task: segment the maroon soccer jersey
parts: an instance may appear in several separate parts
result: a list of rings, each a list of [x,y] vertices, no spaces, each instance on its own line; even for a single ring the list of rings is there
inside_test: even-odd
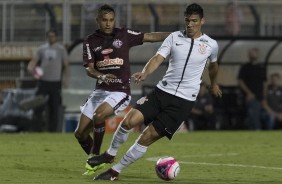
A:
[[[118,77],[117,78],[106,81],[110,84],[108,85],[104,82],[100,83],[97,81],[96,85],[96,89],[101,89],[109,91],[115,91],[124,92],[130,95],[130,79],[131,75],[129,61],[129,49],[134,46],[143,44],[144,33],[138,32],[123,28],[121,29],[115,28],[111,35],[107,35],[103,33],[98,30],[92,34],[86,37],[83,44],[83,60],[85,68],[90,63],[94,63],[95,69],[105,74],[112,74]]]

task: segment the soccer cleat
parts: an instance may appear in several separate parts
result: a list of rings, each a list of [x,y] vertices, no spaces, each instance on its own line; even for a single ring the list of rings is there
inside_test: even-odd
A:
[[[94,180],[106,180],[113,181],[118,180],[118,177],[119,173],[111,168],[105,172],[100,174],[97,176],[92,179]]]
[[[96,171],[105,167],[105,164],[102,164],[98,166],[92,167],[86,162],[85,169],[86,167],[86,173],[85,171],[82,175],[86,176],[90,176],[94,175]],[[90,153],[88,159],[94,156],[95,156],[95,155],[91,153],[91,155]]]
[[[96,171],[101,169],[105,167],[105,163],[101,164],[97,166],[91,167],[91,164],[90,166],[87,162],[85,166],[85,168],[88,170],[81,175],[88,176],[90,176],[95,174]]]
[[[109,155],[107,152],[103,153],[102,155],[94,156],[88,159],[87,162],[92,168],[99,167],[104,164],[105,166],[105,163],[112,163],[114,160],[114,156]]]
[[[86,170],[86,172],[85,172],[81,175],[87,176],[91,176],[95,174],[95,171],[90,170]]]

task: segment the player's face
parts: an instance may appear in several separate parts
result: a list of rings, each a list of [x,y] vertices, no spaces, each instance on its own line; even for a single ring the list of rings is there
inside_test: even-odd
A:
[[[186,35],[191,38],[197,38],[201,36],[202,34],[201,28],[204,23],[204,19],[202,18],[197,14],[191,14],[193,15],[189,15],[185,16],[185,21]]]
[[[57,40],[57,38],[56,33],[52,32],[49,32],[47,36],[48,41],[51,45],[55,43]]]
[[[96,20],[99,27],[101,31],[107,34],[111,34],[113,31],[115,24],[115,16],[113,12],[102,12],[97,18]]]

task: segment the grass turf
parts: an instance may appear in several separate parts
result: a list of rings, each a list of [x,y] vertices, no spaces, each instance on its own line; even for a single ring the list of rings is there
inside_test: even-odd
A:
[[[203,132],[181,133],[176,134],[171,142],[165,138],[150,146],[145,156],[122,172],[119,179],[116,183],[128,184],[132,183],[137,184],[142,184],[147,183],[151,184],[160,183],[166,183],[156,176],[154,169],[155,160],[162,156],[174,156],[180,163],[181,170],[177,178],[169,183],[192,184],[282,184],[282,131],[224,131],[218,132]],[[83,152],[72,134],[25,133],[23,134],[0,134],[0,183],[41,184],[63,184],[110,183],[107,181],[93,181],[92,177],[82,176],[87,155]],[[116,162],[120,159],[123,153],[132,145],[139,134],[135,133],[131,133],[128,140],[121,148],[115,161]],[[112,134],[106,134],[102,148],[102,152],[107,148],[111,140]],[[109,164],[105,169],[109,168]]]

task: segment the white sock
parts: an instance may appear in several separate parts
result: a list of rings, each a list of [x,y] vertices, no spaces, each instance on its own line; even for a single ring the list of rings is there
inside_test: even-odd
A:
[[[133,146],[130,147],[130,148],[120,161],[115,165],[111,168],[120,173],[122,170],[123,169],[131,164],[143,156],[146,152],[148,147],[144,146],[141,145],[136,142]]]
[[[121,127],[121,124],[120,124],[115,132],[113,137],[112,140],[112,141],[108,150],[107,151],[108,154],[114,156],[116,156],[118,150],[121,144],[125,142],[127,139],[129,134],[129,130],[127,130]]]

